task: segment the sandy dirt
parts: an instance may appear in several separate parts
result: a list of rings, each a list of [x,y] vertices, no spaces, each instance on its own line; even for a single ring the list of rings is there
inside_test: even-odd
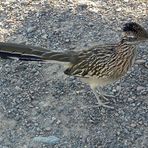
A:
[[[89,87],[78,79],[73,77],[68,77],[63,74],[64,67],[60,64],[31,62],[24,62],[12,60],[0,60],[0,148],[148,148],[148,43],[142,43],[137,46],[138,52],[136,63],[128,74],[119,81],[105,88],[107,92],[114,95],[119,94],[114,98],[110,98],[110,103],[115,109],[108,109],[100,107],[96,108],[90,107],[85,109],[84,106],[90,106],[97,103],[95,98]],[[122,32],[122,25],[127,22],[132,21],[138,22],[148,30],[148,4],[147,0],[59,0],[5,0],[0,0],[0,41],[34,45],[35,46],[47,47],[51,50],[61,51],[68,50],[81,50],[96,44],[107,44],[119,42]],[[34,138],[39,136],[40,139],[37,143]],[[121,94],[117,93],[121,88]],[[55,136],[56,139],[49,136]]]

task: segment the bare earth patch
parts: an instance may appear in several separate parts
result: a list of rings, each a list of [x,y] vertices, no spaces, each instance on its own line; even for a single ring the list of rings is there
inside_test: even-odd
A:
[[[46,64],[35,62],[24,62],[8,60],[1,60],[0,69],[0,148],[57,148],[148,148],[148,54],[148,43],[138,45],[138,52],[137,61],[132,69],[121,81],[121,87],[118,81],[114,84],[106,87],[106,90],[110,93],[116,94],[121,88],[121,92],[117,97],[110,100],[111,104],[116,109],[94,108],[83,108],[87,105],[92,105],[96,103],[95,98],[89,87],[81,82],[76,78],[64,76],[63,71],[65,68],[58,64]],[[99,44],[114,43],[119,41],[121,36],[121,28],[123,24],[129,21],[136,21],[148,29],[148,4],[147,0],[72,0],[16,0],[0,0],[0,41],[11,42],[47,47],[51,50],[71,50],[75,49],[79,50],[90,47],[94,44]]]

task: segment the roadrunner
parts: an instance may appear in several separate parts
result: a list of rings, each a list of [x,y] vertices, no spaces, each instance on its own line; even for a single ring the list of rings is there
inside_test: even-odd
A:
[[[19,60],[30,61],[47,61],[51,60],[56,61],[67,63],[69,64],[68,68],[63,72],[67,75],[79,77],[83,80],[88,84],[89,84],[98,101],[98,106],[109,107],[108,102],[102,102],[101,97],[107,99],[102,92],[101,88],[106,85],[111,83],[119,79],[126,74],[126,73],[133,64],[135,60],[136,52],[136,44],[145,40],[148,39],[148,33],[143,27],[138,24],[134,22],[130,22],[123,25],[123,36],[119,43],[108,45],[98,46],[94,46],[89,49],[81,51],[54,52],[43,48],[24,45],[9,43],[0,43],[0,57],[5,59],[10,58],[18,58]],[[101,89],[97,89],[97,87],[100,88]]]

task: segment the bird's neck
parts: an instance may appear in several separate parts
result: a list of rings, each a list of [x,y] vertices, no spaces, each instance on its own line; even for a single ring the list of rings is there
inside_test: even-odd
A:
[[[136,37],[128,37],[124,38],[126,37],[121,38],[120,42],[118,43],[121,44],[133,45],[137,45],[141,43],[146,41],[147,39],[148,41],[148,37],[146,38],[141,38],[143,37],[139,38],[135,36]]]
[[[131,52],[135,52],[136,50],[136,45],[133,43],[126,42],[125,40],[121,40],[117,45],[117,46],[116,50],[117,48],[117,52],[121,53],[122,52],[130,53]]]

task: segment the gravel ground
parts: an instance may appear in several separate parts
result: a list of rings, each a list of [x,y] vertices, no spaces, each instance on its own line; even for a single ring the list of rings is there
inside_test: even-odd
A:
[[[114,98],[110,98],[110,103],[115,109],[95,108],[83,108],[83,106],[92,105],[97,102],[89,87],[74,77],[68,77],[63,74],[64,67],[58,64],[46,64],[35,62],[24,62],[8,60],[1,60],[0,69],[0,148],[93,148],[148,148],[148,47],[148,43],[143,43],[138,46],[138,54],[136,63],[130,72],[120,81],[106,87],[106,92],[117,94],[121,88],[121,93]],[[38,46],[47,47],[53,50],[68,50],[88,48],[93,44],[100,44],[113,43],[119,41],[121,34],[121,27],[124,23],[132,20],[138,22],[148,29],[148,0],[58,0],[0,0],[0,41],[13,42]]]

